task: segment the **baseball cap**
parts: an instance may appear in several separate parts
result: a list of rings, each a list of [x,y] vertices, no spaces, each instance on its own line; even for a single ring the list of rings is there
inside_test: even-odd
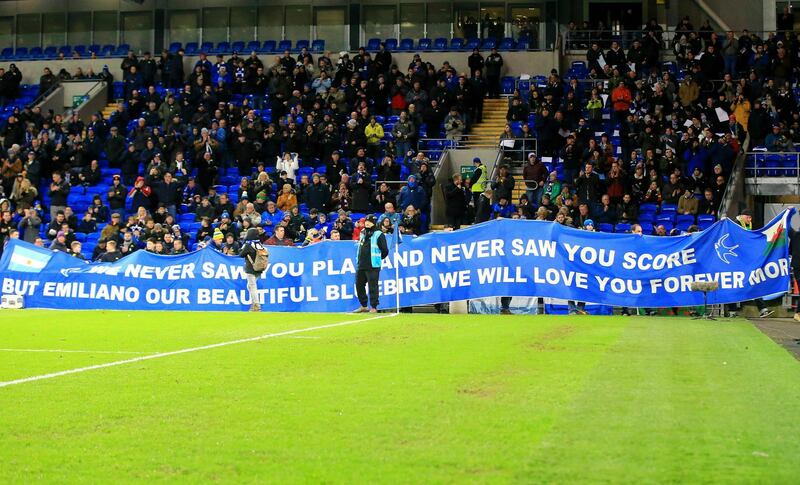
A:
[[[472,159],[473,163],[480,163],[481,161],[482,160],[478,157],[476,157]]]

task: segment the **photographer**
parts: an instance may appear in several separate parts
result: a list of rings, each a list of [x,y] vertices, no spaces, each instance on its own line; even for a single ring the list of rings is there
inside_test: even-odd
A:
[[[786,136],[781,133],[781,127],[778,123],[772,126],[772,133],[766,136],[765,142],[768,152],[794,152],[795,150],[793,144]]]

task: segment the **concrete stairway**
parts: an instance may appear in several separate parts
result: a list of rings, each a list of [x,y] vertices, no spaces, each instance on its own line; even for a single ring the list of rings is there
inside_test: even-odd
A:
[[[506,123],[506,117],[508,109],[508,98],[502,98],[498,99],[484,99],[484,109],[482,122],[473,124],[467,140],[464,145],[468,147],[473,146],[497,146],[499,142],[499,138],[503,131]]]
[[[116,103],[112,103],[107,105],[107,106],[103,108],[102,113],[104,119],[108,120],[111,114],[115,111],[117,105]]]

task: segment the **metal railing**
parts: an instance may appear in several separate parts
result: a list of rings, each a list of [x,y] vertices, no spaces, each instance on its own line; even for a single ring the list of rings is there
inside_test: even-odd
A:
[[[779,152],[753,151],[745,153],[744,177],[751,180],[756,185],[760,184],[759,179],[774,179],[778,177],[782,177],[785,184],[785,178],[795,179],[794,183],[800,186],[800,152]]]
[[[598,42],[603,49],[607,49],[613,41],[619,42],[621,47],[627,50],[634,40],[640,40],[647,36],[647,31],[643,29],[633,30],[609,30],[601,31],[594,30],[568,30],[563,33],[562,52],[571,51],[586,51],[593,42]],[[689,39],[690,32],[684,31],[675,31],[675,29],[665,29],[660,32],[661,39],[660,44],[662,49],[671,49],[679,40],[684,34]],[[781,31],[748,30],[750,36],[754,42],[758,40],[765,41],[772,33],[780,37],[785,34]],[[724,42],[726,35],[724,29],[715,29],[714,32],[718,35],[720,42]],[[737,31],[734,36],[737,40],[741,35],[741,31]],[[695,29],[698,34],[705,34]],[[704,46],[705,41],[701,41]]]

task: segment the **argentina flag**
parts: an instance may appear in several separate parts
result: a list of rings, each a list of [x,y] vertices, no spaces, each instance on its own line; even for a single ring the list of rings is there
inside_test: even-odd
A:
[[[18,244],[13,246],[13,250],[8,263],[8,270],[12,271],[38,273],[45,267],[52,257],[52,252],[45,250],[27,248]]]

